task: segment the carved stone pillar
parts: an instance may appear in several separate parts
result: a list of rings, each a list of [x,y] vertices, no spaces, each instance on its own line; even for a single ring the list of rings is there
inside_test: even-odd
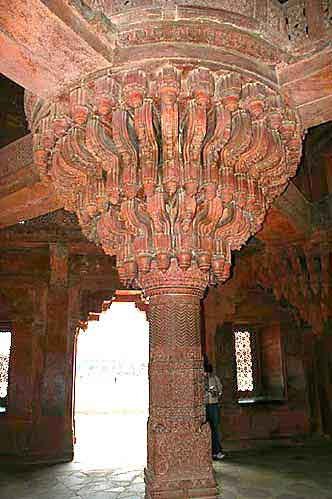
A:
[[[310,418],[310,432],[313,434],[320,435],[323,433],[322,426],[322,418],[320,401],[319,396],[319,367],[317,364],[315,342],[316,344],[316,338],[311,328],[309,326],[304,329],[304,364],[306,379],[306,391],[308,399]]]
[[[67,377],[66,404],[66,432],[69,436],[72,444],[76,444],[75,423],[75,391],[76,369],[77,342],[79,330],[78,328],[80,321],[80,285],[78,284],[70,288],[69,299],[69,308],[71,317],[69,322],[68,355]]]
[[[205,409],[203,395],[203,368],[200,329],[200,301],[206,285],[206,279],[196,266],[183,273],[173,261],[169,270],[166,274],[156,271],[144,279],[146,294],[150,299],[148,315],[150,327],[150,357],[149,370],[150,392],[148,432],[148,456],[145,477],[147,487],[146,498],[151,499],[159,498],[164,499],[197,497],[216,498],[216,485],[212,470],[211,455],[210,430],[205,418]]]
[[[332,436],[332,388],[329,357],[330,357],[330,337],[324,336],[316,339],[316,346],[315,350],[317,362],[319,368],[318,387],[318,391],[322,424],[322,431],[324,434]]]
[[[11,356],[9,378],[9,391],[8,396],[10,403],[8,409],[8,413],[12,416],[18,418],[22,418],[30,422],[32,418],[33,375],[33,369],[34,353],[35,349],[34,344],[35,336],[33,335],[32,326],[33,322],[29,319],[25,320],[22,319],[14,321],[13,326],[12,342],[11,347]]]
[[[35,437],[35,445],[39,450],[39,454],[35,461],[55,462],[70,461],[73,457],[73,445],[71,421],[71,408],[68,404],[68,389],[71,389],[73,372],[71,361],[72,354],[70,328],[71,309],[70,304],[70,289],[68,283],[68,252],[66,246],[60,243],[50,244],[50,281],[47,289],[46,306],[46,332],[44,344],[44,364],[40,390],[41,412],[39,423],[39,430]]]
[[[26,107],[34,137],[34,156],[42,177],[52,180],[67,210],[76,212],[83,231],[88,238],[100,245],[107,254],[116,256],[120,278],[126,286],[143,289],[150,298],[151,344],[151,415],[149,425],[149,455],[146,476],[148,498],[217,497],[213,479],[208,428],[204,423],[202,392],[202,365],[199,332],[199,300],[208,284],[222,283],[230,277],[231,250],[238,249],[261,227],[268,207],[286,186],[289,178],[295,174],[301,151],[301,125],[296,114],[273,83],[247,72],[229,70],[229,61],[218,69],[209,63],[203,64],[201,58],[184,65],[182,60],[189,60],[187,56],[167,63],[158,61],[132,61],[132,69],[128,69],[128,54],[125,67],[111,68],[89,76],[79,85],[52,102],[43,101],[34,96],[27,96]]]

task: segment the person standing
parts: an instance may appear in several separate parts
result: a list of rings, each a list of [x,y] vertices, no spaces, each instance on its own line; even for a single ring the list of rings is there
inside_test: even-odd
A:
[[[212,460],[222,460],[225,456],[222,447],[219,429],[220,419],[220,409],[219,404],[221,400],[223,388],[220,380],[217,375],[214,374],[212,365],[208,362],[205,363],[205,386],[206,408],[206,416],[211,428],[212,446]]]

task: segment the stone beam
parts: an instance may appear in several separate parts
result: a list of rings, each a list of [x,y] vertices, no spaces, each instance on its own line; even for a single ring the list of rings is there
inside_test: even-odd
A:
[[[55,199],[54,190],[38,181],[33,187],[25,188],[10,195],[4,199],[0,199],[0,210],[1,214],[0,221],[0,228],[15,224],[20,221],[33,218],[57,209],[61,208],[61,204]]]
[[[39,96],[48,97],[60,93],[67,85],[71,85],[85,75],[109,65],[112,52],[111,47],[111,41],[102,34],[98,37],[92,26],[65,2],[58,0],[43,1],[39,0],[11,0],[0,0],[0,71],[8,77]]]
[[[274,209],[285,215],[299,233],[306,234],[311,230],[311,215],[312,209],[311,204],[294,184],[291,181],[283,195],[275,201]]]
[[[306,58],[290,65],[284,67],[280,69],[278,75],[282,90],[296,106],[302,120],[304,127],[307,128],[332,120],[332,50],[330,47],[318,53],[317,53],[310,58]]]
[[[33,163],[32,150],[32,139],[31,135],[27,135],[0,150],[0,228],[15,224],[20,221],[30,219],[60,208],[63,207],[55,195],[54,187],[49,183],[41,182],[39,175]]]

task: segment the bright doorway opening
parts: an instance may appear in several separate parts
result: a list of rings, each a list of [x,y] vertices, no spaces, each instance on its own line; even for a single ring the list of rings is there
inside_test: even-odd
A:
[[[4,413],[7,411],[8,401],[8,378],[10,357],[11,343],[11,332],[6,330],[2,331],[0,329],[0,413]]]
[[[148,359],[149,345],[148,324],[145,312],[137,308],[135,302],[121,302],[114,301],[108,310],[100,315],[99,321],[89,322],[87,330],[78,333],[76,364],[75,399],[75,461],[102,467],[144,466],[146,462],[146,439],[148,408]]]

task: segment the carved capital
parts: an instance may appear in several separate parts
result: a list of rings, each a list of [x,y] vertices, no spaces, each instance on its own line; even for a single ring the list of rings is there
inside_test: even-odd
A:
[[[188,269],[181,269],[175,257],[166,271],[159,270],[156,264],[153,263],[150,271],[142,276],[139,282],[139,286],[143,289],[146,296],[150,297],[172,293],[179,295],[195,296],[201,299],[208,284],[208,277],[206,273],[201,271],[197,265],[198,264],[193,264]]]
[[[226,71],[215,72],[203,67],[184,68],[179,65],[166,65],[153,71],[144,67],[130,71],[106,72],[92,76],[57,102],[48,104],[29,97],[30,120],[34,134],[35,158],[42,174],[52,179],[68,210],[76,211],[83,230],[90,239],[101,245],[106,253],[117,256],[117,268],[125,285],[155,287],[154,280],[167,282],[170,272],[175,283],[195,277],[200,281],[198,288],[202,288],[204,283],[224,282],[229,276],[232,250],[238,249],[260,228],[270,203],[284,190],[290,177],[295,174],[301,151],[301,128],[297,117],[279,93],[262,83],[238,73]]]

